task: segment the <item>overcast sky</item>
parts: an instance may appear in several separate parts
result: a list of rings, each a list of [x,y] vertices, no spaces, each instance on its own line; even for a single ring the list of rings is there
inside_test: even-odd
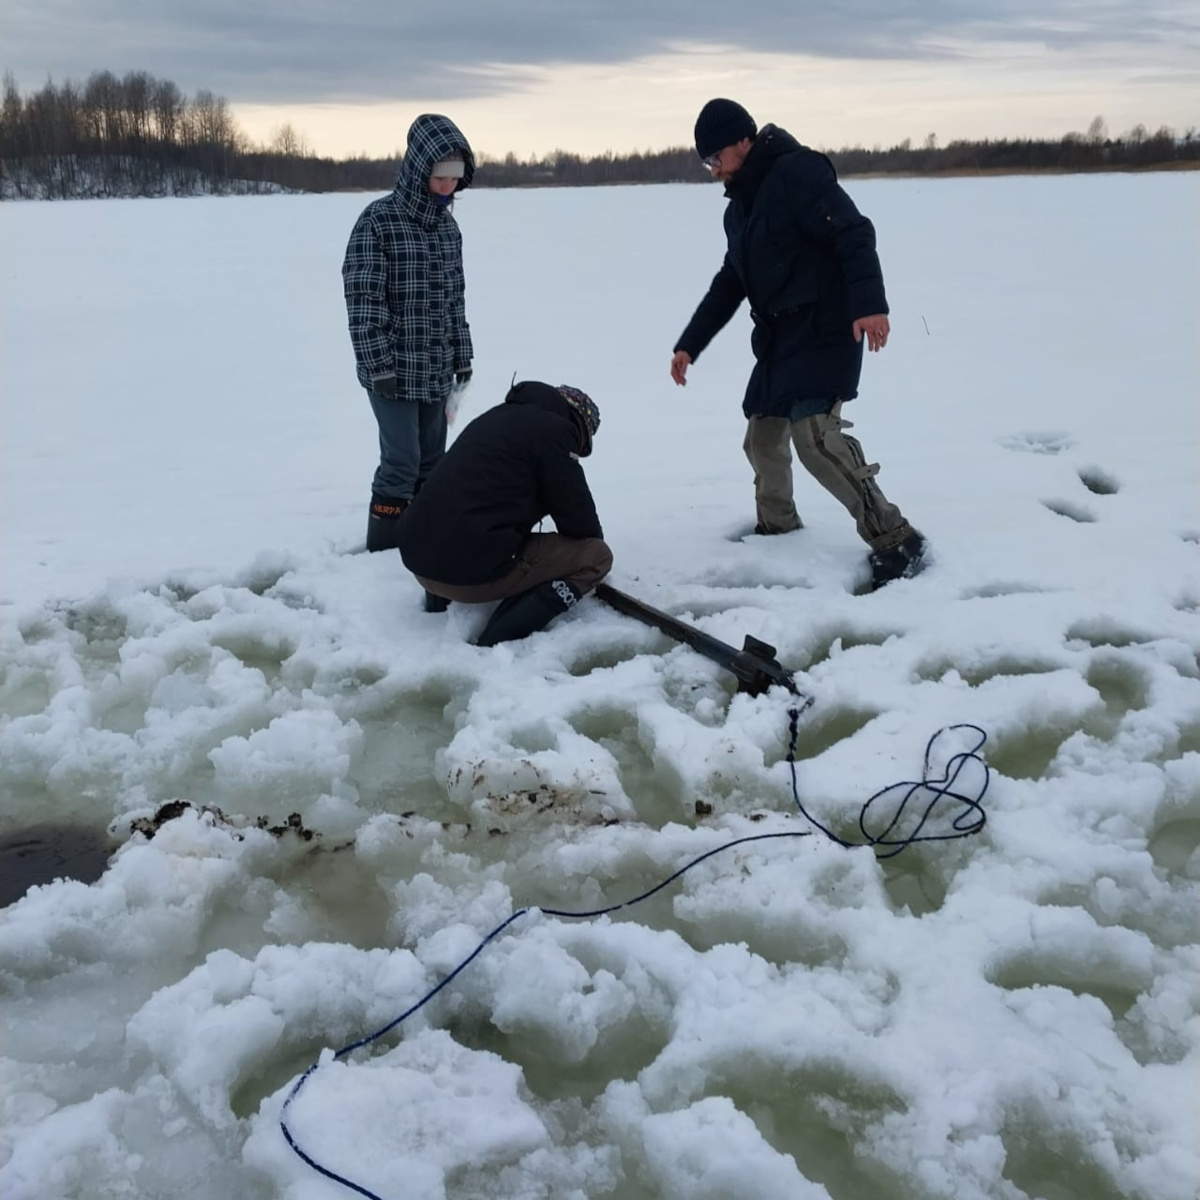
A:
[[[814,145],[891,144],[905,137],[1061,135],[1103,114],[1115,133],[1139,122],[1180,128],[1200,124],[1200,10],[1194,0],[845,0],[835,5],[804,0],[453,0],[420,4],[394,0],[6,0],[2,60],[25,92],[52,78],[83,80],[92,70],[143,70],[175,81],[188,95],[203,87],[228,98],[243,129],[258,138],[287,120],[322,154],[391,153],[415,113],[432,108],[455,117],[478,150],[527,154],[561,147],[587,153],[688,144],[696,110],[710,95],[735,95],[763,122],[774,119]]]

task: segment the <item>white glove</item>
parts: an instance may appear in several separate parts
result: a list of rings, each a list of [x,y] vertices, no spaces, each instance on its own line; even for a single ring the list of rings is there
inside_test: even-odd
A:
[[[472,377],[472,368],[467,368],[455,373],[450,392],[445,405],[446,418],[449,425],[453,425],[460,409],[466,391],[470,384]]]

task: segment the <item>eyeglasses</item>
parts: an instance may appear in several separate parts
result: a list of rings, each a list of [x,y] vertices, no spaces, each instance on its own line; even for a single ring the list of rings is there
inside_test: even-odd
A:
[[[721,165],[721,150],[706,157],[701,160],[701,165],[711,173]]]

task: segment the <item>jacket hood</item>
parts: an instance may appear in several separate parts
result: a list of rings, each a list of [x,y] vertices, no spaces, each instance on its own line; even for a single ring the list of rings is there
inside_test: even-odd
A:
[[[591,438],[581,419],[577,419],[575,411],[557,388],[544,382],[527,380],[516,383],[505,396],[505,403],[534,405],[561,417],[570,423],[577,433],[580,442],[579,457],[587,457],[591,452]]]
[[[756,138],[752,151],[764,156],[771,160],[803,148],[800,142],[787,131],[773,124],[768,124],[762,128]]]
[[[428,190],[428,183],[434,164],[448,157],[461,156],[465,166],[465,172],[456,189],[456,194],[470,186],[475,170],[474,155],[466,138],[450,119],[440,114],[422,114],[415,119],[408,132],[406,154],[397,174],[395,187],[410,204],[435,210],[435,206]]]
[[[790,133],[772,124],[767,124],[760,130],[741,168],[726,186],[726,195],[732,198],[753,192],[776,160],[804,148]]]

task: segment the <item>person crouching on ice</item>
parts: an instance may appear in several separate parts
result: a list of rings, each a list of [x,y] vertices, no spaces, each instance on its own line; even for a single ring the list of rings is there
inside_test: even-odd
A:
[[[522,380],[511,388],[503,401],[467,424],[399,522],[399,548],[402,560],[426,590],[426,611],[443,611],[449,601],[476,603],[501,600],[476,643],[482,647],[522,638],[542,629],[571,607],[609,573],[614,556],[606,543],[580,459],[590,455],[600,413],[591,398],[574,387]],[[532,532],[549,515],[558,532]]]

